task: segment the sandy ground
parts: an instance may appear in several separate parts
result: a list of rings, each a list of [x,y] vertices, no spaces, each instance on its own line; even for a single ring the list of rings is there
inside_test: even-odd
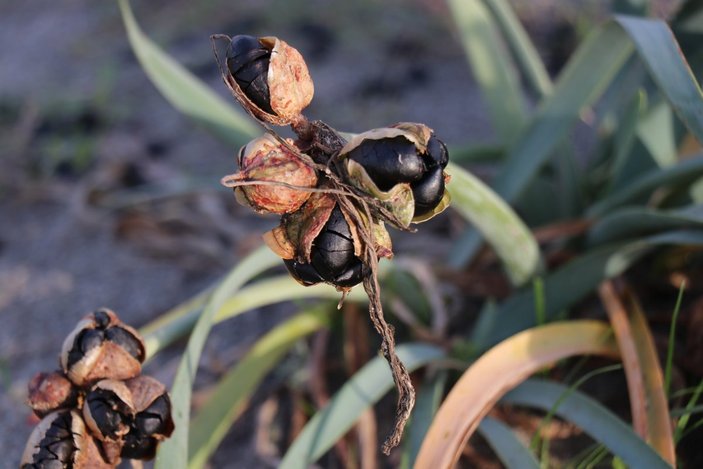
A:
[[[0,365],[0,454],[4,454],[0,467],[16,467],[31,426],[29,410],[24,406],[26,381],[37,371],[54,369],[62,340],[82,315],[99,306],[110,306],[130,323],[138,327],[213,282],[258,242],[258,235],[275,224],[275,219],[255,217],[236,205],[228,190],[216,187],[219,177],[233,170],[234,149],[226,147],[179,115],[152,86],[130,52],[115,2],[72,0],[61,2],[1,2],[0,8],[0,139],[2,166],[0,173]],[[439,2],[362,2],[356,7],[343,2],[311,2],[313,9],[301,7],[302,2],[197,2],[133,2],[136,14],[144,29],[220,94],[227,96],[212,59],[208,35],[215,32],[278,35],[300,49],[308,61],[317,95],[307,114],[341,129],[356,132],[401,120],[427,122],[448,144],[489,142],[492,136],[479,95],[458,44],[450,30],[447,15]],[[214,189],[163,203],[122,210],[93,203],[95,192],[128,188],[141,182],[194,180],[207,180]],[[233,362],[250,343],[288,313],[283,306],[264,315],[253,312],[217,328],[206,349],[204,362]],[[262,464],[255,455],[247,426],[237,426],[213,462],[214,467],[256,467]],[[169,383],[178,357],[172,351],[146,370]]]

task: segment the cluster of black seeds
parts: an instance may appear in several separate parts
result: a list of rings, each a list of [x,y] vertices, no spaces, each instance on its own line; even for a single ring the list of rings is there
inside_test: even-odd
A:
[[[270,101],[270,95],[267,77],[271,52],[262,45],[259,40],[251,36],[239,35],[232,38],[227,54],[227,65],[230,72],[247,97],[260,108],[273,115]]]
[[[38,373],[30,382],[28,388],[28,404],[41,420],[34,429],[26,445],[20,465],[20,469],[51,469],[114,468],[124,459],[152,459],[159,443],[173,432],[170,401],[164,386],[155,379],[141,374],[141,365],[145,358],[144,341],[136,330],[120,321],[115,313],[107,309],[100,309],[83,318],[65,340],[60,358],[61,369],[48,373]]]

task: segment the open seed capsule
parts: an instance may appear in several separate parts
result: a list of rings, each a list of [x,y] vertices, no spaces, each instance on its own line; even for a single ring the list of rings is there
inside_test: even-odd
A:
[[[37,373],[30,381],[28,385],[28,398],[27,402],[37,416],[42,417],[55,410],[71,408],[78,405],[78,391],[62,371],[55,371],[50,373]]]
[[[240,203],[250,207],[260,213],[273,213],[282,214],[294,212],[303,205],[310,196],[310,192],[277,185],[254,185],[236,186],[237,181],[262,181],[283,183],[304,188],[313,188],[317,183],[317,175],[314,169],[309,166],[297,155],[284,145],[269,134],[265,135],[250,142],[241,149],[238,156],[240,172],[222,181],[226,185],[229,180],[234,186],[235,196]]]
[[[432,130],[423,124],[407,123],[399,123],[387,128],[376,129],[357,135],[348,142],[341,151],[339,159],[342,163],[343,172],[347,175],[351,183],[379,198],[379,192],[387,192],[399,184],[409,184],[415,203],[412,221],[423,221],[438,213],[448,205],[448,197],[445,192],[445,184],[449,177],[443,171],[448,163],[448,154],[445,144],[435,136]],[[393,213],[401,213],[401,207],[388,207]]]
[[[170,399],[166,390],[162,383],[148,376],[140,376],[124,382],[131,392],[134,408],[134,416],[130,425],[129,431],[124,438],[124,445],[122,449],[122,456],[131,459],[152,459],[155,455],[159,442],[169,437],[175,429],[171,414],[171,406]]]
[[[94,469],[112,468],[116,466],[104,460],[97,443],[87,430],[79,412],[74,410],[53,412],[43,418],[33,431],[26,445],[20,464],[20,469]]]
[[[304,60],[298,51],[283,41],[275,37],[266,37],[256,38],[252,36],[240,35],[231,38],[227,51],[226,67],[223,71],[225,80],[239,102],[257,118],[274,125],[286,125],[294,123],[300,119],[300,113],[310,102],[314,93],[314,87]]]
[[[121,322],[115,313],[107,309],[101,309],[85,317],[68,336],[64,342],[61,357],[61,366],[71,381],[78,386],[83,386],[102,379],[127,379],[138,375],[141,371],[141,364],[145,357],[145,347],[142,339],[138,332],[129,326]]]
[[[352,287],[362,281],[368,270],[364,263],[355,255],[354,241],[349,225],[339,207],[335,206],[321,231],[313,241],[310,256],[310,263],[300,262],[295,259],[285,259],[284,263],[293,277],[302,284],[307,286],[322,282],[326,282],[342,288]]]

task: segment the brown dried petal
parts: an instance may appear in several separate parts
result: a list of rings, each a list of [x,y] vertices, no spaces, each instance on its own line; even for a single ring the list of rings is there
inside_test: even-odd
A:
[[[407,122],[400,122],[402,123],[397,123],[390,126],[392,128],[399,129],[407,132],[406,137],[413,141],[421,154],[426,152],[428,142],[433,134],[433,130],[424,124]]]
[[[56,371],[49,373],[37,373],[30,381],[28,385],[28,399],[27,403],[32,409],[37,416],[42,417],[53,411],[63,408],[67,408],[76,407],[78,400],[78,394],[77,390],[65,375],[60,371]]]
[[[283,259],[293,259],[296,254],[295,247],[287,237],[285,228],[279,225],[279,226],[265,233],[262,237],[266,245],[277,255]]]
[[[297,50],[278,38],[272,37],[264,37],[259,40],[272,50],[268,73],[268,84],[270,93],[271,107],[277,115],[291,122],[296,121],[301,112],[311,101],[314,94],[314,86],[303,57]]]
[[[309,263],[312,244],[323,228],[336,204],[334,197],[328,194],[322,193],[314,193],[308,200],[298,211],[288,215],[282,220],[281,225],[285,230],[287,238],[295,248],[296,252],[296,257],[300,262]]]

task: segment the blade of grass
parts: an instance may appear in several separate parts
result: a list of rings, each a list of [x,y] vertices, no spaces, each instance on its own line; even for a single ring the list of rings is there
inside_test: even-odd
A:
[[[673,244],[682,244],[699,245],[703,244],[703,232],[681,230],[651,236],[624,243],[618,243],[589,251],[588,253],[575,259],[559,269],[544,276],[545,307],[547,321],[551,320],[563,311],[586,296],[604,279],[613,277],[625,271],[629,266],[643,255],[658,246]],[[508,337],[535,324],[535,314],[531,314],[535,305],[534,293],[531,288],[525,288],[505,300],[490,317],[482,316],[481,329],[472,334],[472,341],[477,350],[483,350]]]
[[[413,415],[408,427],[404,443],[400,466],[401,469],[409,469],[415,467],[415,461],[421,445],[427,431],[442,400],[448,375],[446,371],[439,371],[433,378],[424,382],[419,391],[417,397],[417,401],[413,410]]]
[[[599,293],[614,329],[625,370],[630,398],[631,409],[634,431],[654,447],[666,462],[674,466],[676,461],[675,447],[671,427],[671,423],[665,391],[663,375],[652,336],[643,313],[635,297],[629,292],[624,292],[621,299],[612,282],[606,281],[599,288]]]
[[[556,410],[556,414],[561,418],[573,423],[589,434],[592,438],[606,446],[613,454],[621,458],[630,467],[635,468],[662,469],[671,467],[658,453],[634,433],[630,427],[602,405],[578,391],[573,391],[559,406]],[[506,394],[502,401],[514,405],[519,405],[539,408],[545,411],[551,409],[556,401],[567,392],[568,388],[560,384],[531,379]]]
[[[189,469],[202,468],[223,439],[231,426],[247,407],[251,396],[266,375],[276,366],[295,343],[303,337],[321,328],[328,326],[330,318],[330,311],[334,310],[334,306],[327,304],[298,314],[273,329],[257,341],[242,360],[222,377],[210,395],[206,403],[192,420],[190,426],[189,451]]]
[[[338,300],[340,295],[336,290],[326,285],[317,285],[310,287],[303,287],[287,275],[264,279],[247,286],[236,292],[223,303],[215,315],[212,323],[218,323],[250,310],[279,302],[310,298]],[[166,313],[141,329],[147,347],[148,355],[152,356],[189,332],[197,320],[200,311],[208,296],[203,293]],[[346,301],[367,302],[367,298],[361,289],[354,289],[346,296]],[[276,265],[281,260],[271,253],[270,266]]]
[[[519,82],[506,50],[502,47],[500,35],[494,22],[482,2],[476,1],[449,0],[448,3],[463,46],[474,75],[488,106],[499,142],[511,142],[523,125],[525,113],[524,104]]]
[[[266,247],[262,247],[243,259],[222,281],[214,290],[194,327],[178,368],[171,391],[172,412],[175,428],[173,435],[161,445],[157,454],[155,465],[155,469],[176,469],[185,468],[188,460],[188,434],[192,388],[195,378],[201,353],[206,339],[212,326],[212,321],[216,313],[229,296],[246,282],[271,266],[272,258],[276,258]]]
[[[469,367],[452,389],[440,408],[424,440],[417,458],[416,467],[423,468],[437,467],[442,468],[453,467],[467,441],[482,419],[505,393],[536,371],[561,359],[575,355],[590,354],[617,356],[617,349],[609,326],[604,322],[585,320],[576,320],[563,323],[555,323],[523,331],[505,340],[488,351]]]
[[[515,58],[515,59],[532,90],[541,98],[551,93],[553,86],[548,73],[533,43],[507,0],[483,0],[491,12]]]
[[[461,167],[450,162],[446,169],[452,180],[447,187],[452,198],[452,207],[468,220],[476,226],[489,241],[502,261],[509,276],[514,283],[518,285],[524,284],[539,270],[541,263],[539,248],[536,241],[529,230],[511,208],[486,185]]]
[[[676,327],[680,311],[683,294],[686,288],[686,282],[684,279],[681,283],[672,317],[669,333],[669,337],[667,349],[666,363],[664,377],[664,387],[666,396],[670,396],[671,375],[673,367],[673,359],[675,344],[675,339]]]
[[[139,27],[131,9],[129,0],[117,0],[131,46],[142,67],[153,83],[162,94],[176,109],[214,133],[222,140],[237,147],[242,146],[254,136],[261,132],[246,116],[227,103],[200,80],[178,63],[147,37]]]
[[[477,428],[479,432],[484,438],[494,451],[505,467],[512,469],[538,469],[540,465],[532,453],[517,437],[510,427],[499,421],[490,417],[485,417]]]
[[[288,449],[278,469],[306,468],[318,459],[343,435],[348,431],[364,410],[368,408],[376,402],[393,387],[393,380],[387,364],[382,357],[376,357],[355,374],[335,395],[327,406],[316,413]],[[396,352],[409,372],[444,356],[444,352],[437,347],[419,343],[398,345]]]
[[[643,112],[647,105],[647,96],[645,90],[639,90],[627,107],[623,117],[619,124],[614,143],[615,148],[614,152],[612,172],[609,185],[611,192],[615,188],[628,184],[632,178],[629,164],[639,159],[631,152],[636,139],[637,125]]]
[[[703,380],[701,380],[690,399],[685,408],[684,413],[678,421],[675,430],[674,436],[674,440],[678,443],[683,437],[691,415],[694,408],[700,397],[703,392]]]
[[[623,188],[617,191],[590,207],[587,213],[590,217],[597,217],[609,213],[615,208],[622,206],[646,196],[658,188],[669,186],[681,187],[693,183],[703,175],[703,154],[699,154],[664,169],[655,169],[642,175]]]

